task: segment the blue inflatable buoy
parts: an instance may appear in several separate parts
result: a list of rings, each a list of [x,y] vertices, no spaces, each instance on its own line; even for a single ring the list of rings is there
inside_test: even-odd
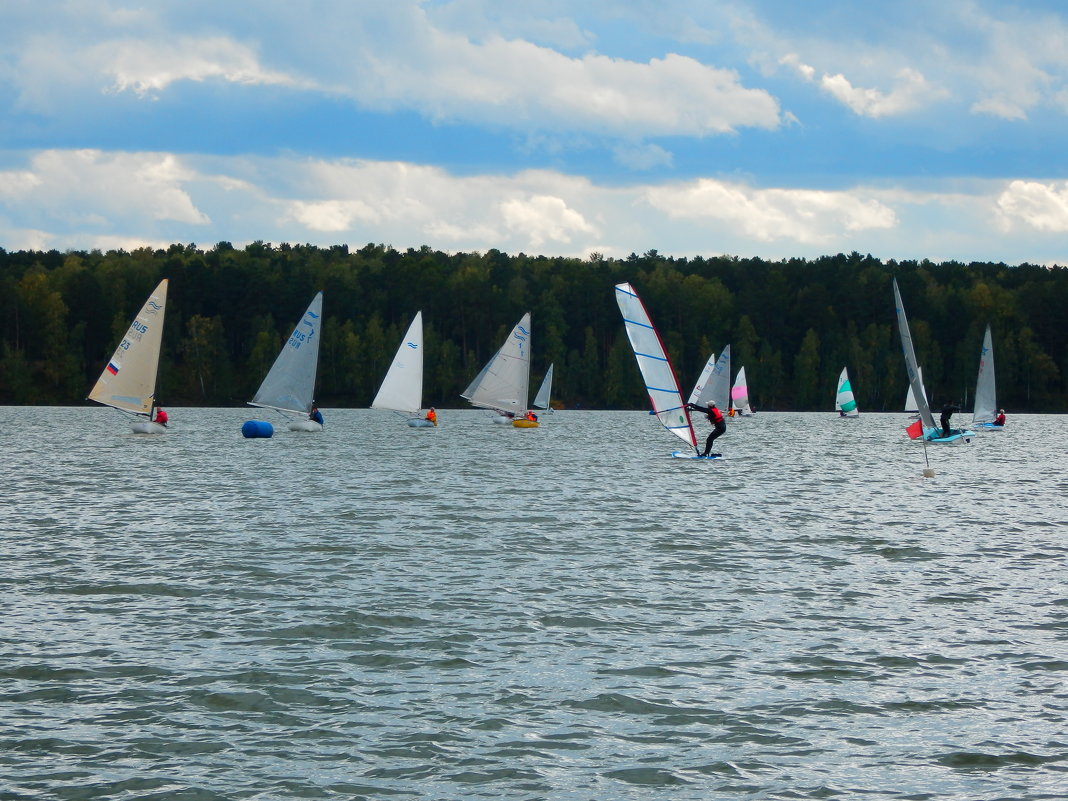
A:
[[[273,426],[269,422],[257,420],[248,420],[243,424],[241,429],[242,435],[246,438],[271,438],[273,435]]]

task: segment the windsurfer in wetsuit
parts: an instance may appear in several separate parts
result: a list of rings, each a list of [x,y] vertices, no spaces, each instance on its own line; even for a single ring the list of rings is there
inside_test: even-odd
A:
[[[940,422],[944,438],[948,438],[951,432],[950,425],[950,420],[954,412],[960,411],[960,407],[956,405],[947,403],[942,408],[940,418]]]
[[[714,440],[726,432],[726,427],[723,415],[719,410],[713,401],[707,408],[691,403],[686,405],[689,410],[702,412],[706,414],[710,423],[713,425],[713,430],[706,440],[706,444],[703,452],[699,456],[706,457],[711,456],[711,450]]]

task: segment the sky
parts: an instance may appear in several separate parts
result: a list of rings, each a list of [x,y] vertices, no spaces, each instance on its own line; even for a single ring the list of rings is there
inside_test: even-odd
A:
[[[779,259],[857,252],[883,259],[1068,264],[1068,7],[1059,0],[871,0],[613,0],[242,0],[1,0],[0,22],[0,247],[7,249],[102,250],[250,242],[363,246],[575,256],[658,253],[680,257],[727,255]]]

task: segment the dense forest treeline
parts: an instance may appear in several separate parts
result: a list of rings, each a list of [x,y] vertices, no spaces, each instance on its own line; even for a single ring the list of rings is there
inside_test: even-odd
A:
[[[569,408],[644,408],[648,402],[615,303],[613,285],[627,280],[636,286],[668,346],[685,393],[692,386],[709,354],[731,344],[733,370],[746,365],[751,398],[758,409],[832,409],[837,374],[847,365],[861,410],[901,410],[907,384],[893,310],[891,277],[898,277],[931,403],[954,401],[970,409],[984,327],[993,326],[999,403],[1011,411],[1065,411],[1068,406],[1068,269],[1030,265],[886,262],[856,253],[812,259],[667,258],[653,251],[627,258],[553,258],[490,252],[449,254],[425,247],[404,252],[376,244],[359,249],[254,243],[240,250],[223,241],[209,250],[177,244],[163,251],[0,251],[0,402],[11,404],[73,404],[82,402],[138,309],[161,277],[170,279],[158,397],[170,405],[233,405],[249,400],[316,290],[324,290],[324,319],[317,396],[323,406],[368,406],[415,310],[424,311],[426,363],[424,403],[465,406],[459,395],[525,311],[532,311],[532,392],[548,364],[555,363],[554,400]]]

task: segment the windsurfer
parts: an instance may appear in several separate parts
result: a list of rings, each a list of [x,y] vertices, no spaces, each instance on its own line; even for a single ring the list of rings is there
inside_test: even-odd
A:
[[[697,411],[705,413],[709,421],[713,426],[713,430],[707,438],[702,457],[707,457],[711,455],[711,449],[714,442],[717,438],[726,432],[726,427],[723,415],[717,407],[715,403],[711,402],[707,408],[693,403],[688,403],[687,408],[692,411]]]
[[[953,413],[960,411],[960,407],[954,404],[947,403],[942,408],[940,418],[940,422],[942,429],[942,435],[947,438],[951,435],[950,422]]]

